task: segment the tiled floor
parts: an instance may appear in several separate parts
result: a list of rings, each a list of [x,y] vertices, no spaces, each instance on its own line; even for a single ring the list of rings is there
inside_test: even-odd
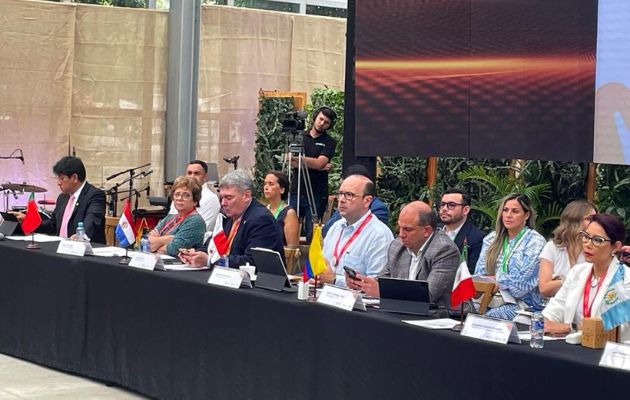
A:
[[[109,387],[102,383],[74,375],[67,374],[18,359],[0,354],[0,400],[32,399],[37,400],[75,400],[138,400],[147,398],[117,387]]]

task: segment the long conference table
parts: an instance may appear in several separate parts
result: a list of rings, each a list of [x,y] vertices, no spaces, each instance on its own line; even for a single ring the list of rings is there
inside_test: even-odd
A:
[[[180,272],[147,271],[119,265],[117,259],[56,255],[57,243],[44,243],[41,250],[26,250],[26,242],[0,241],[0,352],[54,368],[113,383],[159,399],[525,399],[562,399],[627,395],[630,391],[630,373],[597,366],[602,351],[569,345],[562,341],[546,342],[544,349],[531,349],[527,343],[502,345],[470,339],[450,331],[435,331],[407,325],[399,321],[408,317],[371,310],[348,312],[297,300],[296,295],[256,289],[229,289],[207,285],[208,271]]]

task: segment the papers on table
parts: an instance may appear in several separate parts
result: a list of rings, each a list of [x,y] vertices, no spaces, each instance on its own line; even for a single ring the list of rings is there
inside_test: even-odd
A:
[[[431,329],[443,329],[448,330],[459,324],[459,321],[453,319],[445,318],[440,319],[418,320],[402,320],[403,323],[406,323],[411,325],[418,326]]]
[[[52,242],[61,241],[62,239],[61,237],[57,236],[53,236],[42,234],[34,234],[34,241],[38,243]],[[27,236],[7,236],[6,238],[10,240],[21,241],[31,241],[33,235],[29,235]]]
[[[94,256],[105,257],[121,257],[125,256],[125,249],[117,247],[109,246],[107,247],[103,247],[93,248],[93,250]]]
[[[522,340],[526,341],[530,341],[531,340],[531,336],[529,331],[518,331],[518,337]],[[543,338],[544,341],[564,340],[566,335],[558,336],[551,336],[545,335]]]

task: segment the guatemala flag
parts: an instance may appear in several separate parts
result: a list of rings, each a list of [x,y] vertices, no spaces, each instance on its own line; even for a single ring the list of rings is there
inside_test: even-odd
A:
[[[116,237],[119,242],[119,246],[125,248],[135,243],[135,230],[131,213],[130,208],[130,202],[128,198],[125,204],[124,209],[117,226],[116,225],[115,233]]]
[[[630,321],[630,293],[624,285],[624,265],[620,262],[604,296],[601,310],[601,316],[605,330],[610,330],[626,322]]]

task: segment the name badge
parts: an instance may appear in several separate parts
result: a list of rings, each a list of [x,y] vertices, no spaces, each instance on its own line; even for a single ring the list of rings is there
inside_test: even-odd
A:
[[[337,287],[333,285],[325,284],[316,301],[323,304],[344,310],[349,311],[353,310],[355,308],[365,311],[366,309],[360,293],[349,289]]]
[[[601,366],[625,370],[630,371],[630,345],[623,344],[611,342],[607,342],[606,344],[601,358],[599,364]]]
[[[208,283],[213,285],[238,289],[241,285],[243,278],[240,270],[219,267],[215,267],[212,272],[208,280]]]
[[[138,252],[134,252],[129,262],[129,266],[132,267],[147,270],[164,270],[164,265],[162,259],[156,254]]]
[[[57,254],[61,254],[77,256],[82,257],[85,255],[93,255],[94,253],[90,242],[74,240],[65,239],[60,241],[57,250]]]
[[[473,314],[468,314],[462,330],[461,335],[477,339],[498,343],[506,344],[509,342],[520,343],[515,323],[513,322],[501,320]]]

